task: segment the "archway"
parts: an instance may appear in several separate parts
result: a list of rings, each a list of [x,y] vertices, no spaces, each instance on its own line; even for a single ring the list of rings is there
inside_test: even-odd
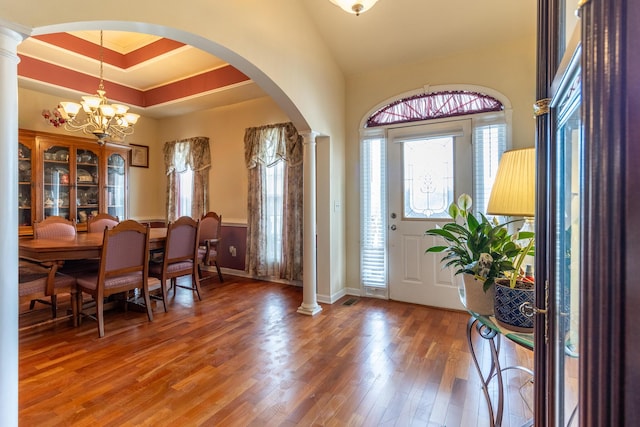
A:
[[[216,42],[189,32],[170,27],[152,24],[145,24],[141,27],[140,23],[125,21],[86,21],[52,25],[35,28],[31,36],[71,31],[94,30],[102,30],[136,32],[141,32],[171,39],[194,47],[211,54],[225,61],[242,72],[250,78],[274,100],[290,118],[298,130],[304,130],[311,129],[309,124],[299,109],[294,103],[274,81],[250,61],[238,54]]]
[[[3,141],[7,149],[3,167],[6,172],[0,180],[5,189],[0,194],[3,199],[13,200],[17,197],[12,178],[15,173],[15,166],[11,160],[17,158],[17,124],[13,93],[17,90],[15,70],[11,69],[16,59],[16,46],[19,35],[31,34],[36,35],[62,31],[99,28],[120,31],[144,32],[170,38],[193,46],[217,56],[233,65],[255,81],[264,91],[270,95],[289,116],[299,130],[310,131],[312,120],[307,120],[304,110],[315,110],[310,114],[321,118],[318,125],[325,135],[333,134],[342,135],[341,120],[336,108],[330,108],[332,104],[340,100],[342,83],[329,91],[324,90],[335,80],[341,81],[341,75],[333,70],[328,79],[320,84],[313,84],[313,79],[320,80],[321,72],[308,73],[314,77],[301,79],[308,84],[301,84],[296,88],[306,88],[306,93],[311,96],[296,96],[305,99],[306,108],[301,107],[292,95],[275,82],[279,79],[272,77],[253,63],[242,56],[204,36],[157,24],[142,24],[133,21],[134,16],[142,16],[144,12],[138,11],[126,17],[132,21],[77,21],[72,23],[36,26],[32,32],[29,28],[6,24],[10,31],[1,30],[0,50],[10,53],[5,58],[4,70],[0,74],[0,79],[14,86],[12,90],[2,91],[8,96],[0,110],[15,112],[5,115],[2,124],[5,130]],[[9,281],[17,283],[17,267],[11,263],[17,256],[17,245],[15,231],[18,222],[10,206],[6,210],[6,221],[0,231],[0,239],[7,242],[6,263],[1,264],[6,273]],[[16,371],[13,356],[9,356],[1,367],[3,396],[3,411],[7,425],[14,425],[17,417],[16,411],[15,385],[13,380],[18,378],[14,375],[4,377],[8,371]],[[17,336],[12,331],[0,341],[12,348],[17,347]],[[3,324],[3,329],[17,330],[17,325],[11,320]],[[9,298],[4,299],[8,304],[12,303],[11,293],[17,291],[8,286],[5,292]],[[69,9],[76,13],[82,8],[79,3],[77,8],[70,4]],[[29,21],[27,11],[22,11],[24,21]],[[9,319],[14,312],[10,309],[7,313]],[[49,22],[56,21],[55,17],[48,18]],[[318,97],[314,98],[313,92],[319,92]],[[125,13],[121,11],[120,16],[125,17]],[[321,91],[329,92],[328,96]],[[329,170],[328,164],[324,169]],[[315,103],[323,105],[318,107]]]

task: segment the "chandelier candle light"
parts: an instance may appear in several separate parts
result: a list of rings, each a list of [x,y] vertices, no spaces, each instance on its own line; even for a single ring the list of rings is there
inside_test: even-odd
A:
[[[330,1],[344,10],[349,13],[355,14],[357,16],[365,12],[375,5],[378,0],[330,0]]]
[[[128,112],[129,107],[121,104],[109,104],[106,95],[103,82],[103,33],[101,29],[100,34],[100,80],[96,95],[90,96],[83,96],[80,104],[72,102],[61,102],[58,109],[65,121],[64,128],[70,131],[81,131],[87,134],[94,134],[98,139],[98,144],[103,145],[108,137],[115,137],[121,139],[133,133],[134,127],[140,115]],[[83,122],[77,117],[81,107],[86,114]]]

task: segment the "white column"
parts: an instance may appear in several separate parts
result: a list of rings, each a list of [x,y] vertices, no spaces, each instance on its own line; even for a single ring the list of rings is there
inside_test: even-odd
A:
[[[302,132],[304,146],[303,175],[304,186],[303,205],[303,221],[304,225],[303,236],[303,302],[296,312],[307,315],[315,315],[323,309],[317,303],[316,293],[317,285],[317,268],[316,261],[317,257],[316,236],[316,133],[312,131]]]
[[[23,38],[19,33],[4,27],[0,27],[0,95],[0,153],[0,207],[0,270],[2,274],[2,282],[0,286],[0,370],[0,426],[18,426],[18,270],[18,211],[17,206],[18,188],[18,106],[17,65],[19,61],[16,48]]]

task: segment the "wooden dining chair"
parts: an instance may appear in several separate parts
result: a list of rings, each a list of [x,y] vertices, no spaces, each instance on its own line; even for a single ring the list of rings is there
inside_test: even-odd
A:
[[[198,253],[198,261],[199,274],[202,279],[202,272],[201,265],[208,266],[215,265],[220,282],[223,282],[223,277],[217,259],[218,249],[221,244],[222,215],[219,215],[215,212],[207,212],[200,220],[199,244]]]
[[[104,299],[111,295],[125,292],[135,289],[141,289],[149,321],[153,321],[153,316],[149,296],[148,282],[149,242],[149,228],[133,220],[126,220],[121,222],[112,229],[105,228],[99,268],[98,272],[87,272],[77,275],[78,299],[78,307],[81,307],[83,292],[92,296],[96,306],[95,318],[97,321],[99,337],[104,337]],[[79,320],[86,313],[81,310]]]
[[[195,290],[200,301],[201,293],[198,266],[198,242],[199,222],[187,216],[183,216],[168,224],[164,253],[161,261],[150,261],[149,275],[160,279],[161,295],[165,312],[167,312],[167,281],[170,280],[175,293],[177,287]],[[191,275],[191,286],[178,284],[177,277]]]
[[[87,232],[96,232],[103,233],[105,229],[111,229],[119,223],[119,218],[106,213],[100,213],[89,218],[87,222]],[[94,259],[74,260],[66,262],[62,269],[62,271],[68,274],[76,275],[82,272],[91,271],[97,271],[99,267],[99,258]]]
[[[76,278],[63,274],[56,271],[58,265],[50,265],[46,266],[26,260],[19,260],[19,283],[18,287],[19,297],[19,302],[30,301],[29,311],[34,309],[34,301],[44,302],[51,306],[51,320],[57,319],[57,295],[69,293],[73,320],[75,325],[77,313],[76,296]]]
[[[76,225],[75,221],[66,219],[60,216],[50,216],[41,221],[35,221],[33,225],[34,238],[39,239],[54,239],[64,237],[72,237],[76,235]]]
[[[87,224],[87,232],[103,232],[105,228],[111,229],[116,226],[119,222],[119,218],[106,213],[100,213],[96,215],[89,218]]]
[[[43,220],[34,222],[33,229],[35,239],[51,239],[68,238],[76,236],[77,231],[75,221],[64,218],[60,216],[49,216]],[[35,298],[30,301],[30,310],[34,309],[36,302],[52,306],[52,315],[55,319],[57,311],[57,292],[63,293],[64,288],[58,288],[54,287],[47,290],[52,293],[46,294],[47,298]],[[54,267],[52,263],[44,265],[49,268],[57,269],[58,265]]]

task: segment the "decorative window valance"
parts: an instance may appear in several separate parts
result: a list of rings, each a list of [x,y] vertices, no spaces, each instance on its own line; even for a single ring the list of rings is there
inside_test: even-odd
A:
[[[366,123],[367,128],[399,123],[403,123],[448,117],[505,110],[503,104],[495,98],[482,93],[467,91],[441,91],[416,95],[395,101],[378,110],[369,117]]]
[[[208,137],[194,137],[192,138],[184,139],[166,142],[163,149],[166,172],[167,176],[173,172],[181,173],[184,172],[189,168],[195,172],[210,168],[211,164],[211,157]]]
[[[268,125],[259,127],[247,128],[245,132],[245,160],[248,169],[252,169],[259,163],[268,166],[272,165],[282,160],[286,162],[289,167],[297,166],[302,163],[303,157],[303,151],[302,136],[299,135],[294,125],[291,122],[278,124]]]

